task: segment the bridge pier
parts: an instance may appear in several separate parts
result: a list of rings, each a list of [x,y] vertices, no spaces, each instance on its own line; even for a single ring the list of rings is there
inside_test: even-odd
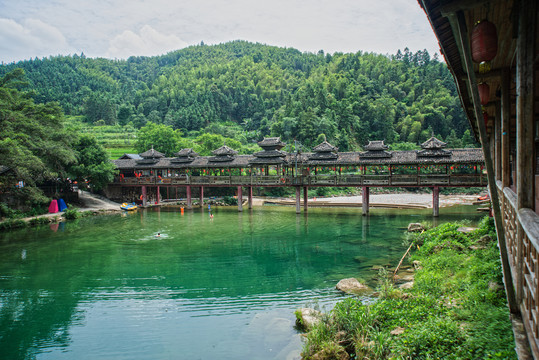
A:
[[[307,212],[308,210],[308,187],[304,187],[303,189],[304,195],[304,212]]]
[[[300,214],[301,213],[301,209],[300,200],[301,196],[300,191],[301,193],[299,186],[296,186],[296,214]]]
[[[363,186],[362,189],[362,213],[364,216],[368,215],[369,211],[369,202],[370,188],[366,186]]]
[[[191,189],[191,188],[190,184],[189,186],[188,184],[186,188],[187,205],[187,209],[192,209]]]
[[[202,185],[200,188],[200,205],[201,209],[203,207],[204,193],[204,188]]]
[[[438,217],[439,215],[439,188],[440,187],[437,186],[433,187],[433,215],[434,217]]]
[[[157,186],[156,200],[156,204],[160,204],[160,186]]]
[[[147,204],[147,190],[146,186],[143,185],[142,188],[142,205],[145,207]]]
[[[237,196],[238,208],[238,212],[242,212],[243,210],[243,205],[242,192],[242,188],[243,187],[239,186],[237,188]]]
[[[253,188],[254,187],[250,186],[248,188],[248,209],[252,209],[253,197]]]

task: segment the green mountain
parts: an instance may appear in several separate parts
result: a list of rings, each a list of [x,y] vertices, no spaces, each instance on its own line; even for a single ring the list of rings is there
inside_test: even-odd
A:
[[[81,55],[49,57],[0,66],[0,77],[17,68],[24,69],[36,103],[59,102],[66,115],[82,115],[86,122],[97,124],[131,124],[138,128],[149,122],[168,125],[192,137],[208,132],[222,131],[223,126],[237,129],[242,141],[250,143],[266,136],[280,136],[286,143],[297,139],[308,147],[317,144],[322,134],[342,151],[356,148],[372,140],[384,140],[389,144],[408,142],[418,144],[434,134],[456,148],[473,143],[467,121],[460,105],[452,77],[445,64],[425,51],[411,52],[407,49],[391,56],[360,52],[348,54],[303,53],[297,50],[239,41],[213,46],[197,45],[156,57],[132,57],[126,60],[91,59]]]

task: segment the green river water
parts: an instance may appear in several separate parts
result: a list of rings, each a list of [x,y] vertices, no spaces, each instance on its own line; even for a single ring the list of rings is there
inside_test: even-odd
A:
[[[57,228],[51,225],[0,234],[0,359],[293,359],[298,357],[302,347],[301,337],[294,327],[294,309],[313,306],[327,311],[344,296],[333,288],[341,278],[356,277],[375,287],[375,265],[396,265],[405,251],[403,240],[405,228],[410,222],[431,221],[430,210],[372,210],[369,217],[360,216],[361,208],[310,208],[308,215],[296,215],[293,207],[266,206],[238,213],[236,208],[213,208],[214,218],[210,219],[207,210],[198,209],[181,214],[176,210],[140,210],[128,214],[91,217],[60,224]],[[437,222],[453,221],[468,218],[475,222],[482,216],[472,207],[441,208]]]

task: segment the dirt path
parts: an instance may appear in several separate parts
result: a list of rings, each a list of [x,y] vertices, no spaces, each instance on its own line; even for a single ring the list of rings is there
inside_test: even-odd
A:
[[[107,199],[98,195],[92,194],[88,192],[82,191],[79,190],[79,200],[82,206],[76,207],[78,211],[82,212],[86,211],[103,212],[121,211],[120,204]],[[61,212],[52,214],[49,213],[36,216],[23,218],[21,219],[27,222],[35,218],[41,218],[45,217],[61,219],[63,215]]]
[[[81,211],[88,211],[109,210],[120,210],[120,204],[107,199],[101,196],[93,194],[83,191],[79,191],[79,200],[84,205],[78,209]]]

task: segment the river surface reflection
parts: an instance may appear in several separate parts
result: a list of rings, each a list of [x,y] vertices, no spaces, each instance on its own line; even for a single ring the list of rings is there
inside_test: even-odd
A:
[[[297,215],[292,207],[263,207],[241,213],[234,208],[213,208],[214,219],[210,219],[207,210],[197,209],[182,214],[176,210],[142,210],[127,214],[86,218],[52,227],[46,226],[0,234],[0,353],[3,359],[272,359],[298,358],[302,347],[301,339],[294,327],[294,309],[312,305],[328,311],[343,296],[333,288],[344,277],[356,277],[375,287],[376,265],[396,265],[404,252],[403,237],[407,223],[433,219],[428,211],[386,210],[372,209],[371,216],[363,217],[358,209],[329,208],[321,209],[311,208],[308,215]],[[477,221],[481,215],[469,207],[442,208],[438,222],[467,218]]]

